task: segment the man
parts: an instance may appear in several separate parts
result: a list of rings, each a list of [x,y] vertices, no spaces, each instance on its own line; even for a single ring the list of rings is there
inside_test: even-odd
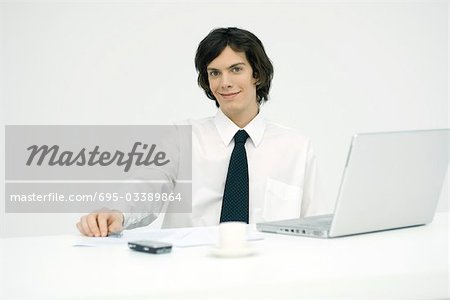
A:
[[[300,217],[317,213],[318,205],[317,201],[313,201],[316,169],[316,160],[309,139],[288,128],[266,121],[260,113],[260,105],[267,101],[273,73],[273,67],[260,40],[251,32],[236,28],[219,28],[210,32],[200,43],[195,58],[195,64],[198,74],[198,82],[205,92],[208,98],[214,101],[219,108],[216,116],[200,120],[187,122],[192,128],[193,171],[192,200],[192,213],[166,213],[163,223],[164,228],[173,227],[206,226],[228,221],[240,221],[251,223]],[[81,233],[90,236],[105,236],[109,233],[147,225],[157,218],[157,214],[109,212],[90,214],[81,218],[77,225]]]

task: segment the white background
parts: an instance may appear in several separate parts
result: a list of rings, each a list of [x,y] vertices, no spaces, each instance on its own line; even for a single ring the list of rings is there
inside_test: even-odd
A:
[[[331,209],[338,187],[351,135],[360,132],[440,128],[449,127],[448,68],[449,54],[448,50],[449,14],[448,1],[211,1],[179,1],[2,1],[0,5],[0,69],[1,125],[10,124],[164,124],[188,118],[201,118],[215,114],[216,108],[197,85],[193,59],[198,43],[212,28],[230,26],[245,28],[255,33],[263,42],[275,68],[271,99],[263,108],[265,115],[272,120],[297,129],[312,138],[319,158],[321,180]],[[77,214],[4,214],[4,184],[0,187],[1,207],[1,236],[53,234],[74,232]],[[437,210],[448,211],[448,178]],[[4,158],[4,130],[0,130],[1,154]],[[4,181],[4,162],[2,157],[0,179]]]

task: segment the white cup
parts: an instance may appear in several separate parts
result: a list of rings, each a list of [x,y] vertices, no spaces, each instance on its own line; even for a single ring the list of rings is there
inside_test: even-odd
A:
[[[220,236],[219,241],[219,248],[226,249],[236,249],[245,248],[247,245],[247,231],[248,227],[246,223],[242,222],[225,222],[219,224],[219,232]]]

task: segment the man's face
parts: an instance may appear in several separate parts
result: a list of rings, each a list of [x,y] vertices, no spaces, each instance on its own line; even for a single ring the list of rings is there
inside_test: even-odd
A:
[[[253,71],[251,66],[246,57],[245,52],[236,52],[228,46],[207,66],[209,86],[213,94],[219,103],[222,111],[232,120],[236,123],[248,123],[257,114],[258,110],[256,91],[256,85],[257,79],[253,78]]]

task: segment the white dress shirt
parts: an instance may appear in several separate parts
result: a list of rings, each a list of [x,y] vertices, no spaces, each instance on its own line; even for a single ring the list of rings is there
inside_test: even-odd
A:
[[[309,139],[293,130],[265,120],[260,112],[244,129],[249,135],[245,145],[248,160],[249,178],[249,223],[302,217],[318,213],[319,203],[313,200],[316,180],[316,158]],[[223,194],[228,168],[229,161],[234,145],[233,137],[240,128],[235,124],[219,109],[215,117],[211,117],[199,120],[188,120],[181,125],[192,125],[192,213],[166,213],[162,224],[163,228],[201,226],[209,226],[219,224]],[[157,218],[158,214],[152,213],[124,213],[124,228],[128,229],[147,225]]]

